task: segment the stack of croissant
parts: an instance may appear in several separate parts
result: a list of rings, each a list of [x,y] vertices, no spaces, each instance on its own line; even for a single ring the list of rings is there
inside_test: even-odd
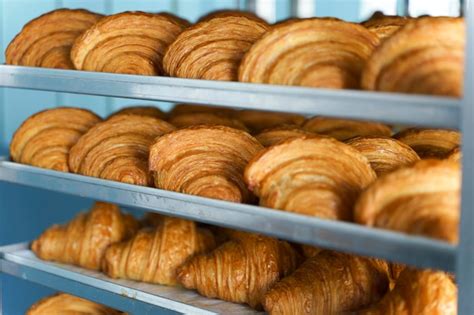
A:
[[[376,14],[366,21],[359,24],[331,18],[292,19],[272,25],[252,13],[233,10],[225,10],[206,15],[192,25],[187,21],[168,13],[124,12],[108,16],[104,16],[84,10],[59,9],[45,14],[29,22],[11,42],[5,53],[7,64],[143,75],[165,75],[183,78],[234,81],[342,89],[360,89],[395,92],[442,95],[460,97],[463,90],[463,71],[465,38],[463,18],[433,17],[409,18]]]

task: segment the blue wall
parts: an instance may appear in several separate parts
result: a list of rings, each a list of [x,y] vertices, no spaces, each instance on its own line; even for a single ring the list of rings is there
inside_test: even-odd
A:
[[[25,23],[43,13],[59,7],[82,8],[107,14],[128,10],[161,11],[169,11],[194,21],[200,16],[210,11],[225,8],[243,8],[245,1],[233,0],[119,0],[115,1],[109,0],[65,0],[61,1],[47,0],[0,0],[0,63],[4,62],[3,50]],[[40,190],[0,183],[0,245],[31,240],[52,223],[63,222],[69,219],[79,210],[88,208],[92,201],[70,196]],[[169,109],[170,103],[134,101],[101,97],[9,89],[0,88],[0,154],[7,154],[8,144],[14,131],[22,121],[32,114],[45,108],[63,105],[78,106],[88,108],[101,115],[106,115],[112,111],[129,104],[155,104],[163,109]],[[45,294],[52,293],[49,289],[7,276],[1,274],[4,314],[22,314],[28,306]],[[315,16],[335,16],[349,20],[356,21],[367,16],[361,16],[364,1],[360,2],[345,0],[327,0],[316,2]],[[290,0],[277,0],[277,6],[276,19],[286,19],[290,13]]]

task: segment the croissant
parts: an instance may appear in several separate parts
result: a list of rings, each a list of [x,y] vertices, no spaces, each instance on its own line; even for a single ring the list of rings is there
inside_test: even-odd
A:
[[[460,168],[459,163],[447,160],[421,160],[412,166],[401,168],[380,178],[366,190],[362,193],[357,202],[354,209],[355,221],[362,224],[445,240],[452,243],[458,243],[458,232],[460,193]]]
[[[163,221],[165,217],[165,216],[158,213],[152,212],[147,212],[143,217],[141,220],[141,226],[146,227],[158,227]]]
[[[110,118],[119,115],[133,115],[148,116],[153,117],[164,120],[166,119],[166,114],[158,108],[151,106],[134,106],[132,107],[126,107],[119,110],[111,114],[108,118]]]
[[[295,272],[274,285],[266,294],[263,300],[264,309],[271,315],[276,314],[340,314],[344,312],[354,311],[369,305],[382,297],[388,289],[387,265],[384,261],[353,256],[346,254],[324,251],[318,255],[305,261]]]
[[[37,67],[68,69],[74,69],[73,65],[70,58],[70,51],[75,39],[100,19],[103,16],[86,10],[78,9],[73,10],[67,9],[59,9],[44,14],[25,25],[21,31],[12,41],[7,48],[5,54],[7,64]]]
[[[88,30],[76,40],[71,51],[71,58],[75,68],[80,70],[131,74],[152,75],[163,75],[162,61],[165,50],[190,23],[169,14],[153,14],[141,12],[123,12],[105,17]]]
[[[163,189],[211,198],[237,202],[246,202],[252,199],[251,195],[245,186],[242,176],[245,166],[254,155],[263,148],[257,140],[244,131],[222,126],[211,126],[201,125],[175,131],[157,139],[150,149],[149,165],[155,176],[155,187]]]
[[[365,310],[358,312],[358,315],[457,315],[457,290],[455,285],[446,273],[426,270],[423,271],[406,268],[401,274],[393,290],[386,294],[382,300],[371,307]]]
[[[454,96],[461,96],[463,88],[464,54],[465,38],[465,27],[463,18],[433,17],[425,17],[411,20],[403,27],[380,45],[374,52],[364,69],[362,77],[362,85],[363,89],[391,92],[397,92]]]
[[[69,166],[72,172],[84,175],[139,185],[151,185],[152,177],[148,170],[148,160],[149,148],[155,138],[176,129],[171,125],[159,119],[151,117],[134,115],[118,115],[96,125],[80,138],[78,142],[71,148],[69,158]]]
[[[389,16],[379,12],[374,13],[368,20],[361,24],[368,29],[376,34],[380,40],[386,39],[392,35],[397,31],[403,26],[411,20],[410,18],[399,16]]]
[[[315,135],[308,131],[302,129],[296,125],[280,125],[279,127],[269,128],[271,129],[266,129],[255,136],[255,137],[263,146],[268,147],[278,143],[284,140],[307,135]]]
[[[246,14],[236,14],[225,14],[216,16],[202,21],[189,28],[179,35],[177,39],[171,44],[167,50],[163,60],[164,68],[168,75],[176,77],[196,79],[216,80],[237,81],[237,69],[244,54],[250,47],[269,27],[267,23],[260,19],[250,17]]]
[[[374,180],[376,176],[367,159],[355,149],[332,138],[315,136],[311,137],[306,136],[288,140],[265,149],[252,159],[245,170],[244,177],[249,189],[255,193],[260,199],[260,205],[267,207],[329,219],[352,220],[352,206],[359,193]]]
[[[337,140],[344,141],[357,136],[382,136],[389,137],[391,134],[391,128],[388,126],[380,123],[354,120],[341,119],[322,117],[316,116],[306,121],[303,126],[303,129],[315,133],[330,136],[336,138]]]
[[[239,69],[239,81],[245,82],[278,84],[330,88],[360,88],[360,76],[364,65],[379,42],[376,35],[360,25],[331,18],[312,18],[310,19],[291,20],[276,25],[251,47],[243,59]]]
[[[212,106],[200,105],[190,104],[178,104],[173,107],[169,114],[171,118],[182,114],[201,113],[212,113],[220,115],[229,117],[233,116],[237,111],[231,108]]]
[[[54,314],[59,315],[74,314],[81,315],[79,314],[88,315],[126,315],[126,313],[121,312],[100,304],[65,293],[59,293],[54,295],[44,298],[37,302],[28,309],[25,315],[50,315]]]
[[[132,216],[121,213],[119,208],[115,205],[101,202],[96,202],[92,208],[88,213],[80,213],[71,221],[64,225],[54,225],[45,231],[37,240],[33,241],[31,248],[36,255],[41,259],[75,265],[94,270],[99,270],[101,261],[106,249],[110,244],[124,240],[134,234],[138,227],[138,224]]]
[[[249,235],[245,237],[227,242],[208,254],[195,256],[178,269],[178,279],[185,288],[195,289],[202,295],[209,297],[237,303],[245,303],[256,309],[261,309],[262,298],[267,290],[281,278],[291,273],[297,266],[299,258],[297,254],[290,245],[286,242],[259,235]]]
[[[235,116],[241,121],[255,134],[267,129],[278,127],[282,125],[295,125],[299,126],[305,121],[305,117],[301,115],[295,114],[275,112],[260,111],[252,110],[242,110],[237,112]]]
[[[178,128],[184,128],[192,126],[205,124],[210,125],[217,125],[226,126],[241,130],[248,131],[246,127],[242,122],[237,119],[222,115],[210,112],[203,112],[199,113],[189,113],[185,114],[175,115],[169,119],[170,123]]]
[[[410,146],[422,159],[429,158],[437,158],[442,159],[448,156],[450,151],[459,146],[461,141],[461,135],[458,131],[442,129],[432,129],[410,128],[400,132],[394,136],[394,138]]]
[[[461,162],[462,156],[462,154],[460,146],[457,146],[448,153],[447,158],[448,159],[457,162]]]
[[[176,275],[176,270],[180,266],[188,259],[197,254],[207,252],[215,247],[214,237],[210,231],[204,229],[198,228],[194,222],[176,218],[164,217],[158,227],[151,229],[144,229],[140,231],[131,239],[121,243],[112,244],[106,251],[102,263],[102,269],[104,273],[113,278],[122,278],[166,285],[173,285],[177,284]]]
[[[353,138],[346,142],[349,145],[356,149],[368,159],[373,169],[378,176],[391,172],[399,167],[411,165],[420,160],[416,152],[407,145],[402,142],[392,138],[384,137],[367,136],[365,137],[359,137]]]
[[[13,161],[20,163],[66,172],[69,172],[68,161],[68,157],[70,149],[85,132],[101,120],[98,116],[88,110],[63,107],[46,110],[35,114],[24,121],[14,134],[10,146],[10,153]]]

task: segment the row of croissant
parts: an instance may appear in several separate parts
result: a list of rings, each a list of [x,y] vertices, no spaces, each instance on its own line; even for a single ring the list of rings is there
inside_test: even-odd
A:
[[[339,314],[345,312],[356,312],[361,315],[388,315],[409,314],[456,315],[457,289],[452,276],[439,271],[419,270],[377,259],[360,257],[326,250],[307,252],[299,245],[256,234],[209,226],[203,226],[191,221],[149,213],[139,222],[112,204],[97,202],[89,212],[79,214],[69,223],[62,225],[53,225],[32,243],[32,250],[40,259],[74,265],[102,272],[110,277],[164,285],[179,285],[188,289],[193,289],[204,296],[248,305],[257,310],[263,309],[270,314]],[[55,305],[54,300],[40,307],[51,311],[65,305]]]
[[[332,220],[341,220],[435,238],[454,243],[458,241],[460,189],[460,133],[452,130],[408,128],[391,137],[391,127],[378,123],[316,117],[306,120],[296,115],[247,111],[242,112],[195,105],[180,105],[173,110],[166,121],[157,117],[166,115],[156,108],[138,107],[125,108],[103,120],[91,111],[67,107],[45,110],[30,117],[16,130],[10,145],[11,158],[16,162],[136,185],[151,186],[161,189],[210,198],[242,203],[259,204],[264,207]],[[268,129],[255,131],[264,126],[272,126]],[[293,125],[280,123],[293,120]],[[254,129],[254,135],[244,130]]]
[[[465,35],[463,18],[434,17],[410,18],[375,15],[366,22],[359,24],[332,18],[291,19],[272,25],[251,13],[236,11],[222,11],[203,16],[194,26],[182,19],[167,13],[124,12],[105,17],[85,10],[60,9],[45,14],[29,22],[9,45],[5,53],[7,64],[118,73],[148,75],[165,75],[182,78],[235,81],[330,88],[361,89],[395,92],[457,96],[462,96]]]
[[[30,117],[16,130],[10,145],[11,158],[16,162],[131,184],[147,186],[204,197],[253,204],[258,202],[262,206],[326,219],[352,221],[356,223],[431,237],[454,243],[458,241],[460,185],[460,133],[452,130],[408,128],[391,137],[390,126],[378,123],[316,117],[302,122],[303,117],[288,114],[225,110],[202,106],[182,105],[176,107],[168,117],[168,122],[156,117],[165,115],[156,108],[138,107],[125,108],[104,120],[88,110],[64,107],[45,110]],[[254,137],[243,129],[254,128]],[[255,130],[264,126],[272,126],[262,131]],[[281,123],[293,120],[291,125]]]

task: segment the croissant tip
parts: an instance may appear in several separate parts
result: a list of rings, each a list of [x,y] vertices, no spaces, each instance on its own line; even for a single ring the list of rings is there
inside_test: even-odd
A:
[[[182,284],[185,288],[191,289],[195,288],[195,285],[193,277],[191,272],[189,272],[189,268],[188,264],[186,264],[182,266],[177,270],[177,278],[178,282]]]

